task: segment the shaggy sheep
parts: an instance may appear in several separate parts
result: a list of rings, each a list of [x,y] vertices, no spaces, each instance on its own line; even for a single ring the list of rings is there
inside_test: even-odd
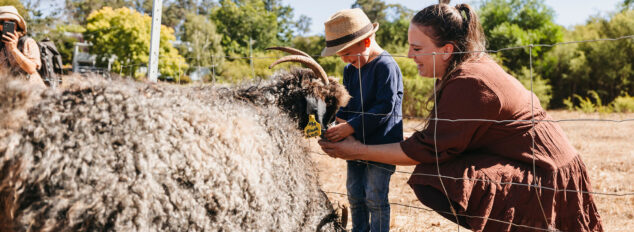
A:
[[[191,87],[147,84],[125,80],[106,81],[94,78],[65,80],[69,86],[62,92],[31,89],[19,81],[0,77],[0,231],[305,231],[339,231],[342,227],[329,200],[319,188],[313,164],[307,154],[307,144],[300,131],[307,123],[307,115],[314,114],[326,127],[339,106],[346,104],[349,97],[345,89],[332,78],[327,78],[313,60],[300,55],[286,56],[275,63],[297,61],[307,64],[314,70],[302,69],[278,72],[269,81],[233,88]]]

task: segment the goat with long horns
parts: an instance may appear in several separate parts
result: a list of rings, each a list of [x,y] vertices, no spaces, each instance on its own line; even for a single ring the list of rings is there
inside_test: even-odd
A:
[[[310,121],[311,115],[313,115],[316,121],[322,126],[321,130],[322,134],[334,120],[336,113],[341,106],[345,106],[350,98],[349,94],[336,78],[332,77],[328,77],[324,70],[311,56],[299,50],[288,47],[271,47],[266,50],[278,50],[291,54],[278,59],[269,66],[270,69],[279,64],[287,62],[297,62],[303,64],[310,69],[293,68],[289,71],[278,74],[280,77],[267,84],[256,87],[250,86],[236,92],[238,98],[262,104],[273,103],[278,105],[298,121],[298,125],[299,129],[304,129]],[[273,96],[273,98],[267,97],[264,96]]]

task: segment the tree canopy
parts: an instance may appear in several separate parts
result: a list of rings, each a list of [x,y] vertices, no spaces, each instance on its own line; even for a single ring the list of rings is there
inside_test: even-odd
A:
[[[293,16],[293,11],[291,7],[287,6],[283,6],[279,0],[267,0],[263,1],[253,0],[221,0],[219,6],[212,11],[210,17],[217,26],[218,32],[223,35],[222,41],[222,45],[226,54],[236,54],[244,56],[248,55],[250,46],[257,51],[273,45],[290,44],[293,37],[293,32],[297,29],[305,31],[309,24],[306,17],[301,18],[297,21],[292,20]]]
[[[86,30],[84,33],[85,38],[93,44],[91,48],[91,53],[98,55],[98,62],[103,66],[112,55],[116,55],[116,59],[113,64],[115,70],[121,70],[134,76],[138,68],[145,66],[149,59],[150,36],[151,24],[151,18],[132,9],[128,8],[113,9],[109,7],[105,7],[88,15]],[[173,46],[171,42],[175,41],[174,30],[165,26],[161,26],[159,56],[159,70],[161,74],[169,76],[177,75],[183,69],[187,69],[187,64],[184,59]]]
[[[486,35],[488,43],[488,49],[495,50],[506,48],[521,46],[526,46],[532,44],[552,44],[563,41],[563,28],[554,23],[554,11],[543,3],[543,0],[483,0],[479,13],[483,29]],[[529,59],[529,53],[528,49],[515,49],[498,53],[502,64],[514,73],[519,74],[523,68],[528,67]],[[539,57],[549,50],[551,47],[533,47],[533,57]]]
[[[634,96],[634,41],[630,39],[623,39],[615,41],[593,42],[556,46],[553,51],[545,56],[545,61],[541,69],[543,73],[551,79],[553,88],[553,106],[558,107],[564,106],[564,100],[575,95],[588,96],[593,90],[603,102],[610,102],[620,96]],[[574,30],[566,32],[566,41],[575,41],[592,40],[604,38],[618,38],[623,36],[634,35],[634,10],[616,13],[609,18],[593,18],[585,25],[577,25]]]
[[[385,49],[395,53],[401,53],[406,52],[407,40],[407,33],[410,21],[414,11],[407,8],[399,4],[387,4],[380,0],[357,0],[350,6],[353,8],[359,8],[363,10],[371,21],[372,22],[379,22],[379,29],[376,33],[376,41]]]
[[[221,62],[224,55],[221,44],[222,36],[216,32],[216,25],[204,16],[192,13],[187,13],[185,17],[185,22],[182,31],[181,40],[185,42],[180,49],[187,58],[188,63],[194,66],[210,66]],[[214,60],[211,59],[213,55]]]

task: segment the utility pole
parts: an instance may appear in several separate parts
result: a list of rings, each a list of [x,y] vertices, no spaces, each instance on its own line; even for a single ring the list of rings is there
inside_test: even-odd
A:
[[[252,40],[250,36],[249,39],[249,53],[250,67],[251,65],[253,79],[255,79],[255,74],[253,60],[253,55],[252,46],[255,41]]]
[[[147,79],[152,82],[157,82],[158,68],[159,51],[160,41],[161,17],[162,13],[162,0],[153,0],[151,35],[149,60],[148,69],[148,74]]]

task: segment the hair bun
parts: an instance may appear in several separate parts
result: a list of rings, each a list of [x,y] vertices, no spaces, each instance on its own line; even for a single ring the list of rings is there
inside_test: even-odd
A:
[[[450,0],[439,0],[439,4],[450,4]]]

